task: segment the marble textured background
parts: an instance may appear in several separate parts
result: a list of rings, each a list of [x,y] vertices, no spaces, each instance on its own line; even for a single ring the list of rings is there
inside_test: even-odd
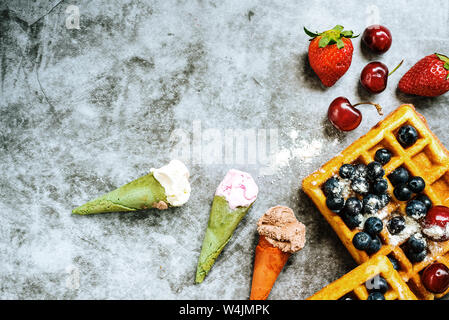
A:
[[[445,1],[346,1],[344,6],[335,7],[335,1],[72,1],[0,1],[1,76],[0,105],[0,299],[43,299],[245,299],[249,297],[254,250],[257,240],[255,223],[268,207],[278,204],[290,206],[307,228],[307,246],[291,258],[272,291],[271,299],[303,299],[356,266],[332,230],[300,189],[303,178],[368,130],[380,119],[373,108],[363,107],[364,121],[358,129],[348,134],[339,134],[326,121],[327,106],[336,96],[344,95],[354,102],[370,99],[380,103],[388,113],[402,103],[414,103],[444,144],[449,145],[447,122],[449,94],[431,99],[405,96],[395,91],[399,79],[419,58],[434,52],[449,53],[449,3]],[[108,214],[84,217],[71,215],[72,208],[169,161],[175,145],[170,136],[177,128],[191,134],[194,120],[200,121],[203,129],[277,129],[279,136],[278,162],[271,175],[262,174],[258,164],[219,163],[209,164],[197,159],[187,163],[192,175],[192,194],[190,202],[184,207],[163,212],[152,211],[129,214]],[[203,284],[194,286],[195,270],[214,189],[231,166],[251,172],[260,187],[259,199],[239,227]],[[375,19],[388,26],[394,38],[391,50],[380,58],[361,49],[359,38],[354,40],[355,51],[351,68],[333,88],[325,89],[308,66],[307,57],[308,38],[301,29],[306,26],[313,30],[326,30],[339,23],[359,33]],[[405,63],[390,79],[389,87],[381,94],[371,98],[358,84],[359,73],[366,63],[378,58],[392,68],[403,58]],[[68,5],[79,6],[80,29],[67,29]]]

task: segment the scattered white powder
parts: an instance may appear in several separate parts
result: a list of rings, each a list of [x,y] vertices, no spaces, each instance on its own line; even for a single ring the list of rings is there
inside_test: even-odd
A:
[[[438,240],[448,236],[449,234],[449,224],[447,224],[445,229],[439,226],[434,226],[426,228],[423,229],[423,233],[433,239]]]
[[[399,245],[403,243],[414,234],[419,233],[421,230],[420,224],[415,220],[414,219],[407,216],[404,217],[405,221],[405,228],[399,234],[395,235],[388,233],[389,235],[390,244],[395,246]]]
[[[351,181],[347,179],[341,179],[339,180],[339,184],[340,186],[342,191],[342,195],[345,199],[345,200],[350,197],[352,197],[356,195],[354,191],[352,190],[351,185]]]

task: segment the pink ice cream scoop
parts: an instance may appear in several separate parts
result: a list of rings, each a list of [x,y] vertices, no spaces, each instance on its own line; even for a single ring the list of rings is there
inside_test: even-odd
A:
[[[230,208],[234,210],[238,207],[248,207],[256,200],[258,192],[258,188],[255,182],[250,174],[245,172],[234,169],[230,169],[223,180],[218,187],[216,191],[215,195],[224,197],[227,201]]]

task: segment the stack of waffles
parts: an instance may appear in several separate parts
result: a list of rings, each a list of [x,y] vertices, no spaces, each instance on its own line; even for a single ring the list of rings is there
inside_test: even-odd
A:
[[[303,184],[303,190],[311,198],[322,214],[335,231],[358,264],[373,262],[384,263],[386,259],[380,259],[376,257],[387,256],[396,260],[399,264],[398,273],[403,280],[418,298],[428,300],[443,297],[449,290],[440,294],[430,293],[422,283],[420,274],[425,267],[437,261],[449,267],[449,241],[441,242],[428,241],[428,247],[426,256],[422,262],[413,262],[406,256],[405,247],[408,237],[396,237],[390,234],[386,227],[388,219],[394,214],[406,215],[405,210],[406,202],[399,201],[393,195],[393,187],[387,176],[397,168],[402,167],[408,170],[410,175],[422,177],[426,184],[424,194],[428,196],[434,205],[440,205],[449,206],[449,153],[429,128],[423,116],[418,113],[412,105],[402,105],[382,121],[338,155],[325,164],[321,168],[304,179]],[[358,227],[352,228],[348,227],[339,215],[328,209],[326,202],[326,197],[323,191],[323,186],[328,179],[338,175],[339,169],[343,164],[367,164],[373,162],[375,154],[378,149],[388,149],[392,155],[391,160],[384,166],[385,176],[388,181],[388,192],[391,196],[391,201],[383,210],[381,218],[384,223],[384,227],[380,234],[382,245],[379,251],[374,254],[370,255],[355,248],[352,241],[355,234],[361,231]],[[403,125],[409,125],[415,128],[418,134],[418,139],[411,147],[405,147],[398,141],[397,133]],[[363,298],[365,294],[362,289],[357,289],[355,282],[353,286],[348,284],[348,290],[354,290],[355,294]]]

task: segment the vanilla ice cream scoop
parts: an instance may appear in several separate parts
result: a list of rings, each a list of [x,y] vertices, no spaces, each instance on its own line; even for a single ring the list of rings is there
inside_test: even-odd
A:
[[[158,169],[152,168],[151,171],[158,182],[162,185],[165,190],[166,196],[168,201],[170,205],[175,206],[180,206],[186,203],[190,196],[191,191],[191,187],[189,181],[189,172],[187,168],[181,161],[177,160],[172,160],[166,165]]]

